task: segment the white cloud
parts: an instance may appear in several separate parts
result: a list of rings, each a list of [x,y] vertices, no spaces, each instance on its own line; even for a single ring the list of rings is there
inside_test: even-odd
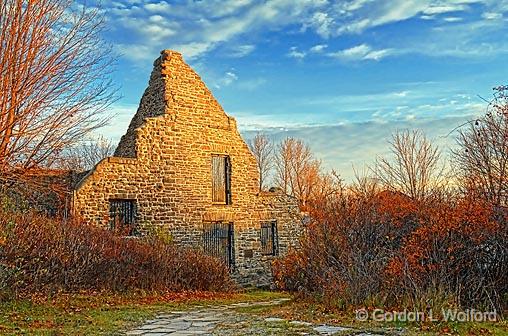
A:
[[[316,53],[321,53],[329,46],[325,44],[319,44],[314,46],[309,49],[309,52]]]
[[[335,52],[325,54],[330,57],[336,58],[348,61],[367,60],[379,60],[394,53],[392,49],[382,49],[376,50],[372,49],[369,45],[365,44],[361,44],[350,48]]]
[[[314,22],[319,25],[312,29],[319,29],[321,34],[327,34],[328,13],[317,14],[320,8],[327,4],[327,0],[300,0],[296,1],[282,0],[277,0],[265,2],[257,2],[250,0],[212,0],[169,4],[167,1],[136,5],[128,7],[123,4],[113,4],[108,9],[110,24],[117,30],[129,35],[130,44],[146,49],[183,48],[182,52],[193,58],[197,58],[222,44],[226,44],[235,40],[237,45],[239,36],[255,30],[273,29],[293,24],[302,24],[308,18],[315,16]],[[232,57],[241,57],[253,51],[256,45],[251,44],[242,46],[232,53]]]
[[[116,51],[123,57],[132,61],[137,62],[143,63],[152,62],[159,54],[160,50],[158,50],[154,47],[150,45],[130,44],[116,44],[115,47]]]
[[[229,85],[238,79],[238,77],[234,72],[230,71],[226,72],[223,83],[224,83],[225,86]]]
[[[503,18],[503,14],[498,12],[484,12],[482,15],[483,18],[487,20],[496,20],[501,19]]]
[[[128,37],[121,43],[126,44],[125,40],[139,49],[154,50],[169,48],[178,49],[191,58],[198,58],[218,47],[224,48],[224,55],[231,57],[244,57],[256,49],[256,42],[260,40],[258,32],[277,31],[285,27],[297,27],[294,32],[311,31],[323,39],[332,39],[344,34],[360,34],[375,27],[415,18],[434,20],[441,23],[466,21],[476,23],[484,21],[498,21],[498,28],[507,23],[502,19],[504,11],[508,11],[508,1],[500,0],[346,0],[338,2],[332,2],[325,0],[275,0],[259,2],[252,0],[219,0],[180,2],[170,2],[166,0],[153,0],[149,2],[134,0],[128,0],[130,4],[123,2],[111,2],[107,11],[112,29]],[[409,38],[395,41],[386,38],[378,41],[379,49],[369,51],[363,55],[362,59],[378,60],[404,49],[412,49],[411,52],[418,52],[418,48],[412,48]],[[482,3],[484,12],[482,18],[464,19],[463,13],[471,9],[473,3]],[[289,51],[288,56],[301,60],[309,53],[325,53],[317,47],[302,51],[295,49]],[[452,48],[464,50],[462,46],[457,47],[449,43],[441,43],[436,49],[448,50],[452,53]],[[433,43],[439,39],[448,40],[449,31],[433,31],[436,36]],[[422,44],[426,42],[423,34],[416,43]],[[467,44],[480,45],[468,37]],[[249,43],[245,43],[244,37],[249,37]],[[430,48],[422,48],[422,54]],[[497,50],[494,45],[489,50]],[[361,52],[361,49],[348,52]],[[348,57],[347,52],[341,57]]]
[[[355,11],[362,8],[363,7],[367,4],[372,2],[375,0],[352,0],[352,1],[344,3],[341,8],[342,10],[346,12]]]
[[[463,21],[463,18],[459,17],[447,17],[443,18],[444,21],[449,22],[458,22]]]
[[[222,78],[221,78],[213,84],[215,88],[220,89],[223,87],[226,87],[230,85],[238,80],[238,75],[236,74],[234,68],[230,70],[225,72]]]
[[[348,23],[345,24],[337,29],[337,33],[338,35],[346,33],[360,33],[372,25],[372,21],[370,19],[366,18],[362,19]]]
[[[363,58],[363,59],[368,60],[376,60],[376,61],[386,57],[394,53],[392,49],[382,49],[380,50],[373,50],[367,53]]]
[[[255,50],[255,45],[249,44],[245,45],[238,45],[231,47],[227,55],[230,57],[239,58],[247,56]]]
[[[179,28],[179,24],[175,22],[170,22],[160,15],[151,15],[143,19],[136,17],[125,16],[118,19],[118,23],[122,25],[124,29],[134,32],[138,37],[144,41],[143,45],[147,46],[158,43],[158,42],[176,34]]]
[[[332,30],[334,23],[334,19],[327,13],[321,12],[317,12],[312,15],[307,25],[315,30],[317,34],[324,38],[328,38],[332,34]]]
[[[265,78],[256,78],[254,79],[239,81],[236,86],[236,87],[242,90],[251,91],[253,91],[260,87],[264,85],[267,81]]]
[[[208,1],[196,2],[193,4],[187,4],[193,10],[200,11],[204,13],[208,16],[214,18],[220,18],[234,14],[241,10],[250,6],[255,2],[252,0],[206,0]]]
[[[405,97],[411,92],[407,90],[403,90],[405,91],[395,92],[393,94],[394,96],[399,97]]]
[[[339,52],[336,55],[340,57],[351,58],[355,59],[359,58],[363,58],[365,55],[371,51],[371,49],[368,45],[364,44],[361,44]]]
[[[423,13],[429,15],[442,14],[452,12],[463,11],[468,8],[465,5],[461,4],[448,4],[444,5],[431,5],[424,10],[423,9]]]
[[[149,3],[144,5],[144,7],[147,11],[152,12],[169,12],[171,9],[171,5],[170,5],[165,1],[160,1],[162,2],[154,3]]]
[[[354,181],[354,168],[362,167],[373,164],[376,156],[389,154],[389,146],[388,141],[394,131],[406,129],[419,129],[425,132],[432,142],[444,149],[455,145],[455,139],[454,134],[448,135],[455,127],[472,118],[471,114],[465,114],[459,117],[446,117],[437,119],[409,118],[388,124],[383,121],[351,122],[337,122],[332,124],[301,127],[296,126],[282,127],[263,127],[258,124],[258,128],[248,129],[242,128],[242,116],[237,117],[243,135],[248,139],[253,137],[260,130],[276,142],[288,136],[303,139],[308,143],[316,157],[322,160],[325,169],[335,169],[347,183]],[[258,121],[262,124],[267,124],[268,117],[259,116]]]
[[[287,52],[287,56],[292,58],[299,59],[303,59],[306,55],[306,53],[302,51],[299,51],[297,47],[291,47],[288,53]]]
[[[108,110],[114,121],[110,123],[105,126],[94,131],[94,135],[101,135],[112,140],[116,144],[125,133],[132,118],[135,114],[138,107],[138,105],[130,104],[113,104]]]
[[[476,21],[458,22],[452,25],[438,25],[431,28],[430,32],[421,38],[407,41],[403,49],[399,50],[400,53],[424,54],[430,56],[436,57],[449,56],[459,58],[483,58],[502,54],[508,52],[508,42],[503,39],[501,39],[495,37],[507,27],[507,23],[503,20],[482,20]]]
[[[472,3],[480,2],[480,0],[452,0],[448,1],[436,0],[393,0],[389,1],[373,0],[353,0],[341,5],[338,5],[335,18],[336,27],[335,35],[348,34],[359,34],[370,28],[401,21],[417,17],[427,20],[433,19],[438,15],[450,13],[466,11]],[[486,4],[490,0],[485,0]]]
[[[389,23],[397,22],[405,20],[411,18],[415,16],[421,12],[426,8],[426,1],[422,0],[397,0],[395,1],[390,1],[380,8],[381,15],[379,15],[372,20],[371,26],[377,26]]]
[[[214,43],[206,42],[189,42],[191,43],[170,45],[170,49],[173,49],[182,53],[185,57],[189,59],[193,59],[213,48]]]

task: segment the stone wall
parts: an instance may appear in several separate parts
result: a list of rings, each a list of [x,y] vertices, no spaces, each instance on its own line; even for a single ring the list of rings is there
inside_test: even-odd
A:
[[[135,200],[136,204],[136,222],[141,231],[148,225],[158,225],[169,229],[176,243],[201,248],[203,228],[207,222],[220,221],[233,222],[235,231],[235,276],[242,284],[266,285],[269,281],[269,257],[260,255],[260,221],[274,218],[278,223],[281,253],[285,253],[290,245],[295,244],[301,228],[296,201],[288,196],[275,193],[258,194],[258,176],[255,159],[238,132],[235,120],[226,114],[197,74],[184,62],[180,54],[172,51],[163,51],[161,57],[155,61],[149,84],[141,100],[139,108],[115,152],[115,156],[103,160],[82,180],[75,191],[74,204],[75,211],[87,221],[102,226],[107,226],[109,221],[109,199]],[[229,155],[231,162],[232,205],[212,204],[212,179],[211,170],[213,154]]]

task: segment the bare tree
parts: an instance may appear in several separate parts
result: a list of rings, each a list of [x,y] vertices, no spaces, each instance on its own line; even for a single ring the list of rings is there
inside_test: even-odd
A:
[[[266,186],[265,185],[270,172],[273,167],[273,145],[265,134],[258,133],[253,139],[248,142],[250,148],[257,161],[257,166],[259,174],[259,191],[263,190]]]
[[[115,146],[110,139],[109,140],[101,136],[80,143],[68,150],[68,155],[63,160],[61,167],[67,170],[71,170],[79,172],[90,170],[100,161],[105,158],[113,155],[115,148]]]
[[[301,140],[288,137],[281,142],[277,147],[277,151],[275,157],[275,165],[276,169],[275,180],[276,184],[287,194],[295,196],[299,201],[301,207],[305,208],[308,202],[312,198],[314,193],[319,189],[324,190],[324,186],[320,186],[322,177],[321,166],[321,162],[314,158],[309,146]]]
[[[333,200],[342,197],[345,190],[343,183],[343,180],[338,173],[333,169],[330,173],[324,173],[320,172],[318,178],[314,181],[315,185],[309,198],[313,203],[317,204],[318,202],[325,201]]]
[[[297,140],[288,137],[280,142],[277,146],[277,151],[275,154],[275,182],[278,187],[282,189],[285,194],[292,194],[292,191],[290,187],[291,169],[291,163],[293,143]]]
[[[473,192],[487,201],[497,205],[508,205],[508,199],[508,86],[496,87],[494,98],[488,105],[486,114],[480,118],[469,122],[464,129],[460,129],[457,139],[460,149],[453,151],[455,170],[465,190],[469,192]]]
[[[408,130],[394,133],[390,142],[391,158],[385,158],[381,157],[377,159],[376,164],[373,170],[376,176],[382,184],[391,189],[399,191],[416,200],[422,200],[441,184],[443,180],[444,167],[441,166],[439,149],[431,143],[421,131],[410,131]]]
[[[84,135],[107,122],[103,112],[115,100],[115,89],[108,78],[113,66],[111,47],[104,43],[100,35],[105,21],[99,9],[93,8],[88,9],[70,0],[6,0],[0,3],[0,181],[5,182],[15,174],[18,178],[26,173],[34,171],[42,167],[50,167],[61,158],[65,150],[80,140]]]
[[[299,201],[302,208],[306,207],[308,202],[316,190],[320,182],[321,176],[321,162],[313,157],[309,147],[300,140],[297,140],[294,144],[292,152],[292,158],[290,162],[291,170],[291,174],[290,183],[293,194]]]
[[[371,170],[365,165],[361,170],[357,170],[353,166],[354,178],[353,182],[349,188],[353,195],[367,199],[372,197],[380,192],[379,180],[375,177],[370,174]]]

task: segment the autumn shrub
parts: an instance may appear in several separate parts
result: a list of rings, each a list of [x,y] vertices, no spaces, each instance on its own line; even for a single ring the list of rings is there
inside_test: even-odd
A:
[[[386,191],[370,195],[346,194],[337,199],[323,202],[313,210],[313,222],[309,225],[301,243],[301,248],[274,262],[274,272],[277,285],[281,288],[322,299],[331,304],[343,306],[378,305],[417,309],[428,308],[429,304],[451,304],[457,306],[500,310],[506,303],[508,276],[507,261],[508,242],[505,214],[479,201],[464,199],[417,202],[400,193]]]
[[[382,211],[378,211],[380,205],[384,200],[384,195],[374,198],[357,195],[347,195],[328,203],[322,203],[320,208],[314,209],[313,215],[314,221],[310,224],[298,250],[292,252],[285,258],[274,261],[274,272],[278,286],[288,290],[317,295],[328,300],[334,300],[340,304],[358,304],[372,300],[377,300],[383,283],[384,270],[386,265],[400,245],[405,231],[401,224],[413,226],[412,214],[403,208],[398,209],[398,216],[403,217],[406,221],[391,219]]]
[[[444,204],[436,204],[426,208],[418,227],[407,236],[404,243],[387,265],[385,282],[387,290],[394,301],[407,300],[410,305],[421,309],[434,303],[429,301],[449,298],[448,303],[456,306],[471,307],[481,309],[496,309],[501,312],[506,303],[506,296],[508,292],[508,239],[505,212],[479,200],[463,198]]]
[[[9,282],[9,288],[17,294],[39,292],[91,290],[109,290],[113,291],[142,290],[169,291],[192,290],[226,291],[233,288],[227,267],[219,260],[205,255],[196,250],[180,248],[171,243],[159,239],[125,238],[107,230],[73,221],[54,220],[31,212],[20,213],[2,210],[0,214],[0,265],[10,276],[3,282]]]

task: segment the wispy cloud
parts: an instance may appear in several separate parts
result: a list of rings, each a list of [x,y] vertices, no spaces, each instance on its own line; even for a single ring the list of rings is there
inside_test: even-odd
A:
[[[214,83],[214,87],[218,89],[220,89],[223,87],[229,86],[230,85],[238,80],[238,75],[236,74],[234,68],[230,70],[225,72],[223,76],[218,80]]]
[[[482,12],[482,17],[487,20],[498,20],[503,18],[503,14],[498,12],[484,12],[483,14]]]
[[[326,44],[317,44],[319,45],[315,45],[309,49],[309,52],[316,53],[321,53],[329,46]]]
[[[437,19],[446,24],[455,24],[464,21],[468,24],[478,24],[484,21],[496,21],[496,30],[506,26],[503,16],[508,10],[508,6],[505,1],[481,0],[395,0],[391,1],[377,0],[347,0],[334,3],[324,0],[279,0],[260,2],[249,0],[218,0],[175,3],[167,1],[131,0],[127,2],[110,2],[107,11],[112,31],[116,31],[119,37],[119,43],[127,50],[144,50],[151,53],[167,48],[180,49],[186,58],[193,59],[203,56],[220,46],[227,45],[230,51],[230,57],[244,57],[250,54],[260,41],[258,32],[275,31],[283,27],[298,26],[301,33],[310,31],[324,40],[330,40],[345,34],[361,34],[377,27],[412,19],[426,19],[431,22]],[[425,43],[419,36],[407,36],[406,40],[402,39],[392,42],[389,38],[377,40],[378,50],[366,51],[362,59],[378,60],[393,54],[392,49],[399,50],[408,49],[409,38],[415,38],[415,43]],[[324,49],[308,49],[308,51],[296,50],[290,51],[288,56],[300,59],[304,58],[307,52],[319,53]],[[473,6],[482,4],[483,12],[479,17],[470,17],[464,20],[464,16]],[[445,28],[443,32],[435,31],[436,41],[450,35]],[[453,45],[442,43],[438,48],[444,51],[455,49]],[[365,52],[365,46],[360,45],[352,47],[350,52]],[[149,58],[129,53],[125,57],[135,60]],[[470,44],[474,47],[483,42],[470,39]],[[502,42],[489,41],[494,50]],[[420,52],[425,53],[428,49],[422,48]],[[419,48],[413,48],[412,52],[418,52]],[[337,53],[337,57],[344,57]]]
[[[294,47],[291,47],[287,54],[288,57],[297,59],[301,59],[305,58],[306,54],[306,52],[298,50],[298,48],[293,46]]]
[[[319,44],[314,46],[313,46],[307,50],[301,50],[294,46],[290,48],[287,54],[288,57],[300,60],[304,59],[307,55],[312,54],[322,55],[344,61],[353,61],[372,60],[377,61],[396,53],[393,49],[375,49],[366,44],[361,44],[343,50],[324,52],[328,49],[328,44]]]
[[[454,3],[449,3],[451,4],[434,5],[432,4],[430,5],[422,11],[424,14],[431,15],[441,14],[466,10],[468,8],[467,5],[458,3],[452,4]]]
[[[326,54],[327,56],[347,61],[369,60],[373,60],[377,61],[394,53],[393,49],[374,49],[370,46],[366,44],[362,44],[353,47],[335,52],[331,52]]]
[[[242,90],[251,91],[253,91],[264,85],[267,81],[265,78],[253,78],[255,79],[243,80],[238,82],[236,87]]]
[[[230,47],[227,53],[227,56],[235,58],[239,58],[247,56],[255,50],[255,45],[250,44],[246,44],[244,45],[237,45]]]
[[[115,144],[119,141],[122,135],[124,135],[132,118],[136,112],[138,106],[133,104],[114,104],[109,108],[109,112],[113,120],[107,125],[94,131],[94,133],[99,134],[105,137],[111,139]]]
[[[282,0],[266,2],[256,2],[248,0],[223,0],[225,1],[189,2],[182,4],[170,4],[164,1],[153,3],[142,3],[127,5],[113,1],[107,13],[111,13],[109,19],[116,24],[115,29],[131,32],[140,38],[131,38],[131,45],[141,45],[148,49],[179,48],[187,58],[194,58],[204,54],[220,45],[231,41],[251,31],[284,26],[301,22],[315,14],[316,10],[328,4],[325,0],[317,1],[302,0],[298,1],[292,1]],[[253,45],[246,46],[237,50],[236,55],[245,55],[253,50]],[[149,18],[153,16],[156,20],[162,15],[165,20],[155,27]]]
[[[147,11],[151,12],[155,12],[164,13],[168,12],[171,10],[171,6],[165,1],[161,1],[157,3],[148,3],[144,5],[144,7]]]
[[[442,19],[446,22],[459,22],[464,20],[463,18],[459,17],[446,17]]]
[[[334,18],[330,14],[323,12],[316,12],[307,20],[309,21],[302,26],[303,30],[309,28],[313,29],[316,33],[325,39],[333,35],[334,23]]]
[[[449,132],[474,116],[470,115],[464,115],[456,117],[447,117],[436,119],[414,119],[409,114],[407,119],[387,124],[379,121],[351,122],[305,127],[288,127],[284,128],[276,127],[261,129],[276,142],[288,136],[306,140],[317,157],[321,159],[326,169],[335,169],[348,183],[354,179],[354,173],[353,168],[360,169],[367,165],[373,165],[376,156],[388,154],[389,148],[388,141],[392,133],[398,130],[411,129],[419,129],[425,132],[428,137],[446,153],[447,149],[455,145],[455,134]],[[253,130],[243,130],[242,134],[247,138],[253,137],[257,131]]]

